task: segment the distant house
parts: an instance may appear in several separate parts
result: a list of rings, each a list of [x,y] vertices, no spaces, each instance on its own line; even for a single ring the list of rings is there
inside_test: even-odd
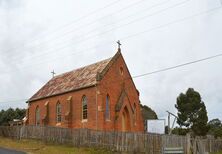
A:
[[[139,95],[123,57],[119,49],[115,56],[109,59],[104,60],[91,65],[80,68],[54,77],[29,99],[28,104],[27,117],[26,115],[28,125],[40,125],[55,126],[69,128],[86,128],[98,130],[105,130],[112,131],[110,130],[125,131],[144,131],[143,119],[141,114],[139,100]]]
[[[23,125],[23,122],[25,121],[18,119],[13,119],[13,121],[9,121],[8,124],[9,122],[9,126],[19,126]]]

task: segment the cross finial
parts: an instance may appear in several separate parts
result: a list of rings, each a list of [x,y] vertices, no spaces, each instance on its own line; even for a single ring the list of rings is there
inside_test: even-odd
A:
[[[54,70],[50,73],[52,73],[52,77],[54,77],[56,73],[55,74]]]
[[[122,45],[120,42],[120,40],[117,41],[118,47],[118,51],[122,51],[121,50],[120,46]]]

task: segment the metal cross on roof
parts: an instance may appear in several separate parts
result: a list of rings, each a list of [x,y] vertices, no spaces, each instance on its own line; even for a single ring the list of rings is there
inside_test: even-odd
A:
[[[118,50],[122,49],[120,47],[122,44],[121,45],[120,40],[117,41],[118,46]]]
[[[52,77],[54,77],[56,73],[55,74],[54,70],[50,73],[52,73]]]

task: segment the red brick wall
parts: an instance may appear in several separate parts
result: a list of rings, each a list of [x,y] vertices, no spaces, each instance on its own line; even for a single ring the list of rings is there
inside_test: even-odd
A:
[[[139,101],[139,97],[135,86],[130,78],[130,73],[129,72],[121,54],[116,61],[108,71],[100,82],[99,82],[97,87],[93,87],[57,96],[52,97],[45,99],[31,102],[29,109],[28,122],[29,125],[35,125],[35,111],[37,106],[39,106],[41,119],[42,119],[46,113],[44,104],[48,101],[49,103],[49,120],[45,125],[55,126],[77,128],[84,128],[104,130],[122,130],[122,115],[124,111],[124,107],[126,106],[130,118],[128,124],[130,128],[128,131],[144,131],[143,122],[140,110]],[[82,98],[84,94],[87,98],[88,104],[88,118],[87,122],[82,122]],[[116,115],[115,108],[116,104],[118,100],[123,89],[129,96],[124,98],[123,105],[122,109]],[[56,121],[56,105],[59,100],[62,106],[62,122],[58,124]],[[72,95],[72,115],[69,121],[65,120],[65,116],[68,110],[67,99]],[[106,99],[107,93],[110,97],[110,120],[105,120],[105,109]],[[137,114],[136,119],[136,125],[134,125],[132,108],[135,102],[136,106]],[[121,66],[123,69],[123,75],[121,75],[120,68]],[[98,109],[98,114],[96,117],[96,111]],[[45,124],[41,120],[41,125]],[[98,104],[98,108],[96,109],[96,104]],[[125,79],[129,78],[128,80]]]
[[[136,105],[137,114],[136,119],[136,125],[134,125],[133,118],[133,113],[129,109],[129,113],[131,118],[131,130],[129,131],[143,131],[144,129],[143,121],[140,110],[139,99],[138,93],[134,85],[134,84],[130,78],[131,77],[122,55],[120,55],[120,56],[112,66],[99,84],[98,89],[99,93],[98,98],[98,105],[101,106],[102,110],[98,112],[99,121],[98,128],[101,129],[108,130],[112,130],[116,129],[118,130],[122,130],[122,113],[124,108],[121,109],[118,115],[116,115],[115,111],[115,107],[118,100],[120,96],[122,90],[124,89],[128,95],[129,99],[125,98],[124,99],[124,103],[123,107],[126,105],[130,109],[130,106],[134,107],[133,106],[134,102]],[[107,93],[110,97],[110,104],[111,118],[109,122],[105,118],[105,109],[106,99]],[[121,75],[120,68],[121,66],[123,69],[123,75]]]
[[[28,122],[31,126],[35,124],[35,110],[37,106],[37,104],[40,108],[40,112],[41,118],[42,120],[45,114],[46,114],[44,105],[46,101],[49,101],[49,121],[46,125],[55,126],[57,125],[63,127],[68,127],[68,121],[65,120],[65,115],[68,110],[67,100],[71,95],[72,97],[72,113],[70,127],[75,128],[87,128],[96,129],[95,118],[96,111],[95,102],[96,102],[95,97],[96,94],[95,87],[90,87],[92,88],[85,89],[78,91],[65,94],[45,99],[32,102],[29,108],[29,118]],[[82,98],[84,94],[87,98],[88,106],[88,121],[86,122],[82,122]],[[57,123],[56,122],[56,105],[58,101],[61,103],[62,107],[62,120],[61,125]],[[40,125],[43,125],[42,121]]]

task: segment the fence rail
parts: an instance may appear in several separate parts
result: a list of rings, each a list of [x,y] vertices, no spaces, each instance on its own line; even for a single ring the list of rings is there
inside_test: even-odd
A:
[[[152,134],[142,133],[118,132],[113,131],[111,132],[91,130],[89,129],[75,129],[63,128],[44,126],[15,126],[11,127],[7,126],[2,126],[4,127],[0,127],[0,136],[9,137],[17,139],[36,139],[41,140],[45,142],[52,142],[62,144],[66,144],[71,145],[77,147],[99,147],[108,149],[113,151],[126,152],[144,153],[151,154],[161,154],[163,149],[163,148],[183,147],[186,154],[193,152],[194,154],[198,153],[213,152],[217,152],[222,149],[222,140],[211,138],[196,138],[194,139],[189,136],[165,135]]]

